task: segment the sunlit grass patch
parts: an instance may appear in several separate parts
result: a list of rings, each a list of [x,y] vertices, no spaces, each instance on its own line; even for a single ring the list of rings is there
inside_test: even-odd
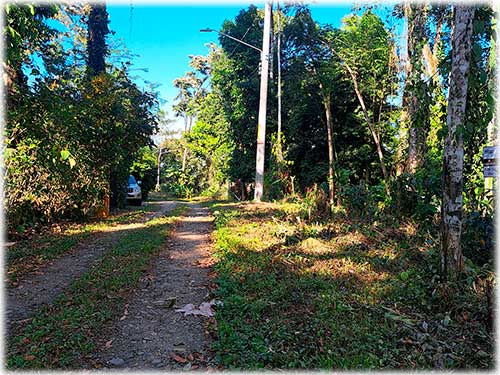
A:
[[[256,205],[220,203],[211,207],[216,219],[216,265],[218,293],[224,304],[217,312],[219,340],[215,345],[219,361],[226,367],[244,369],[267,368],[303,368],[377,369],[487,368],[492,366],[492,338],[484,325],[486,300],[483,290],[473,291],[473,281],[461,281],[462,293],[450,295],[441,290],[436,276],[438,263],[437,242],[428,232],[420,232],[415,223],[392,223],[340,222],[309,223],[286,214],[279,204]],[[465,321],[455,309],[457,305],[467,310]],[[468,329],[477,336],[463,335]],[[475,301],[465,303],[466,298]]]

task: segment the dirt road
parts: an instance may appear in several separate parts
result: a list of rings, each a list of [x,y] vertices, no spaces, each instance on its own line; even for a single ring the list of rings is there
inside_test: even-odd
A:
[[[105,368],[121,367],[139,369],[157,368],[166,369],[184,368],[182,369],[205,367],[210,360],[207,337],[204,331],[204,324],[211,318],[201,315],[186,315],[176,310],[192,303],[196,308],[204,302],[209,302],[211,298],[208,286],[208,279],[210,252],[210,233],[212,229],[212,222],[207,209],[193,204],[189,212],[183,217],[166,245],[153,265],[149,274],[142,278],[140,285],[130,299],[125,309],[106,333],[100,349],[95,355],[95,359]]]

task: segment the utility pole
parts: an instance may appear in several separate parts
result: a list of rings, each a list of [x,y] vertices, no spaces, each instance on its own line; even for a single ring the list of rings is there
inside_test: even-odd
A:
[[[257,141],[256,164],[255,189],[254,198],[255,202],[260,202],[263,194],[264,174],[265,144],[266,122],[267,97],[268,85],[269,57],[270,35],[271,13],[272,3],[268,0],[265,5],[263,41],[261,56],[261,68],[260,97],[258,118]]]
[[[161,158],[163,150],[163,149],[160,144],[159,149],[158,157],[157,178],[157,182],[155,187],[155,191],[159,192],[161,190],[160,181],[161,163]]]

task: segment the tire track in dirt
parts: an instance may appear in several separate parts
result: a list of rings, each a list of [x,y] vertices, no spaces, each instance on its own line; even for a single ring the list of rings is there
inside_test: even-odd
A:
[[[73,281],[80,277],[102,257],[105,253],[111,249],[116,242],[130,230],[142,227],[146,222],[171,210],[178,204],[174,201],[166,201],[161,203],[159,211],[148,213],[133,222],[125,224],[119,224],[113,227],[107,232],[97,233],[84,241],[68,253],[50,262],[42,267],[37,274],[31,275],[21,280],[17,286],[7,288],[6,299],[5,324],[10,337],[18,325],[27,319],[40,307],[45,304],[49,304],[69,287]]]
[[[210,300],[210,292],[208,288],[210,265],[210,234],[212,230],[212,220],[206,208],[193,204],[190,210],[177,225],[175,230],[155,261],[149,274],[142,278],[137,290],[132,294],[123,315],[112,324],[102,341],[100,351],[94,354],[94,363],[107,368],[120,367],[139,369],[175,369],[188,367],[193,369],[206,366],[210,356],[207,353],[209,341],[204,328],[207,317],[191,315],[185,316],[175,310],[188,304],[199,305]],[[173,351],[179,356],[176,361],[172,360]]]

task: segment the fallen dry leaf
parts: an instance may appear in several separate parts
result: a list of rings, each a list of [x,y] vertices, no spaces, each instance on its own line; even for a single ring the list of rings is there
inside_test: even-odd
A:
[[[192,304],[188,304],[183,307],[183,308],[175,310],[177,312],[183,312],[184,316],[191,315],[202,315],[206,317],[213,317],[214,313],[211,306],[221,304],[221,301],[212,300],[209,302],[204,302],[197,308]]]
[[[125,306],[124,310],[124,314],[123,315],[120,319],[120,321],[124,320],[127,316],[129,312],[128,313],[128,308],[129,304],[127,303]]]
[[[172,359],[179,363],[186,363],[187,361],[186,359],[178,355],[173,352],[171,352],[170,355]]]

